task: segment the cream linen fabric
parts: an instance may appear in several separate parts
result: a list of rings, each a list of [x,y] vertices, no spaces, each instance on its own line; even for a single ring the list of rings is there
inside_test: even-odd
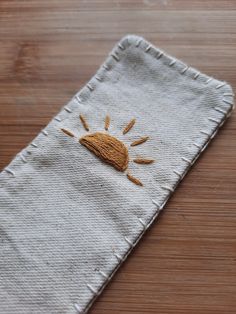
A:
[[[138,36],[126,36],[114,49],[104,64],[90,81],[49,124],[0,174],[0,314],[68,314],[83,313],[88,310],[93,301],[163,207],[168,198],[191,165],[206,146],[230,112],[233,104],[232,91],[229,85],[204,75],[167,55]],[[130,160],[137,156],[153,158],[157,161],[150,165],[140,165],[130,162],[129,169],[132,175],[140,179],[145,186],[140,187],[129,181],[124,173],[118,171],[101,161],[77,141],[61,132],[59,128],[67,128],[80,137],[86,134],[79,118],[80,113],[85,116],[92,131],[104,131],[104,119],[107,114],[111,117],[110,134],[121,140],[127,145],[142,136],[149,136],[150,140],[139,146],[129,148]],[[132,118],[136,118],[136,124],[126,135],[122,135],[123,128]]]

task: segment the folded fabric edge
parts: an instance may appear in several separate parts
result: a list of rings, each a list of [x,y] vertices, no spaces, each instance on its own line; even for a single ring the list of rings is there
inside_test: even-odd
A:
[[[89,95],[100,82],[102,73],[111,70],[115,63],[120,61],[120,54],[124,53],[123,51],[132,45],[142,50],[146,53],[153,55],[157,60],[162,59],[165,64],[171,67],[175,70],[179,71],[180,75],[185,75],[195,80],[200,80],[206,84],[218,90],[222,95],[222,101],[225,105],[218,109],[222,114],[222,119],[213,132],[206,134],[208,140],[199,149],[199,150],[192,160],[187,160],[184,173],[179,174],[179,180],[172,190],[171,190],[162,204],[157,204],[157,210],[150,220],[144,227],[142,232],[138,236],[134,242],[130,243],[130,248],[123,257],[122,256],[116,266],[108,277],[104,279],[102,286],[96,291],[94,291],[93,296],[84,309],[83,310],[79,304],[74,305],[78,313],[86,313],[92,305],[96,298],[102,291],[125,260],[142,237],[145,232],[157,217],[176,188],[187,172],[207,146],[218,130],[230,114],[233,108],[233,94],[231,86],[225,82],[220,81],[210,77],[188,66],[182,62],[168,55],[164,52],[155,47],[143,38],[135,35],[129,35],[122,38],[112,51],[106,61],[92,78],[73,98],[75,98],[79,104],[88,99]],[[54,127],[54,123],[60,123],[66,120],[72,111],[69,105],[65,105],[60,113],[55,116],[53,120],[49,123],[47,128],[41,131],[42,136],[37,136],[25,149],[37,149],[42,141],[48,137],[50,133],[49,126]],[[1,187],[3,187],[5,182],[16,176],[18,166],[22,166],[28,162],[27,157],[21,152],[4,170],[0,175],[0,183],[2,183]]]

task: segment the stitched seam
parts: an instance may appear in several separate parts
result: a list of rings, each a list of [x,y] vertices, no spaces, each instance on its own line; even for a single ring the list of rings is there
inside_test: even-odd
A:
[[[182,174],[175,170],[174,171],[178,178],[174,183],[173,186],[162,186],[162,190],[167,190],[167,194],[160,206],[155,200],[151,200],[157,209],[147,223],[144,219],[138,216],[138,220],[141,226],[141,230],[137,237],[133,242],[126,236],[124,236],[124,241],[130,245],[124,255],[120,255],[117,251],[115,254],[118,262],[109,276],[103,274],[106,274],[101,271],[105,280],[97,291],[91,284],[87,284],[87,288],[94,294],[83,310],[78,303],[74,303],[74,306],[78,313],[86,313],[93,303],[96,297],[100,294],[116,272],[117,270],[133,249],[142,237],[145,232],[152,224],[155,219],[156,219],[170,197],[180,182],[197,159],[223,124],[230,114],[233,108],[233,102],[224,98],[221,101],[230,106],[225,112],[222,108],[213,107],[211,111],[215,110],[223,114],[220,124],[218,124],[214,130],[209,133],[204,130],[199,131],[207,138],[202,145],[194,143],[192,144],[198,148],[198,152],[193,154],[192,161],[182,156],[182,161],[186,163],[186,166]],[[123,51],[133,44],[129,41],[129,37],[126,37],[117,44],[110,55],[102,66],[85,86],[91,93],[96,87],[95,83],[92,83],[95,79],[100,82],[103,80],[100,75],[101,68],[104,68],[107,72],[114,68],[107,64],[119,62],[125,54],[119,56],[118,49]],[[156,54],[156,59],[159,60],[164,56],[169,59],[169,63],[167,64],[163,62],[164,65],[171,67],[176,71],[183,75],[188,71],[189,67],[180,61],[177,60],[154,47],[143,38],[137,37],[137,41],[133,46],[147,53],[153,50]],[[59,123],[68,119],[73,110],[66,105],[62,109],[55,118],[53,119]],[[16,173],[8,167],[2,170],[8,172],[11,177],[15,177]],[[225,82],[217,81],[216,89],[220,89],[227,85]],[[25,148],[30,148],[30,145],[37,149],[40,141],[44,141],[42,137],[37,143],[33,142]],[[83,101],[77,93],[74,98],[80,106]],[[193,80],[197,80],[201,74],[198,70],[192,78]],[[60,115],[63,110],[68,114],[63,121]],[[174,65],[180,64],[185,67],[181,70],[177,69]],[[213,79],[205,75],[207,79],[205,83],[209,84]],[[47,129],[40,132],[47,137],[49,135]],[[21,154],[22,164],[27,162],[27,159]],[[233,94],[229,93],[223,93],[224,97],[228,96],[233,97]],[[140,46],[142,42],[146,45],[145,50]],[[217,121],[212,121],[212,117],[207,118],[213,123]],[[82,88],[79,93],[81,94],[84,88]],[[48,126],[52,124],[52,120],[48,125]]]

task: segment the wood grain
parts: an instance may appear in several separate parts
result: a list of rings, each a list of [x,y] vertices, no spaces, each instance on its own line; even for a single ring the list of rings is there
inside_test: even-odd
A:
[[[15,154],[30,142],[43,126],[47,124],[51,118],[93,74],[116,42],[125,34],[132,33],[142,35],[163,49],[208,74],[230,82],[235,90],[236,84],[236,1],[224,0],[193,1],[183,0],[107,1],[47,0],[1,0],[0,5],[0,169],[8,164]],[[232,116],[177,190],[167,206],[164,213],[148,232],[93,307],[90,313],[103,314],[158,313],[165,314],[178,313],[185,314],[236,313],[236,164],[235,160],[236,140],[235,113]]]

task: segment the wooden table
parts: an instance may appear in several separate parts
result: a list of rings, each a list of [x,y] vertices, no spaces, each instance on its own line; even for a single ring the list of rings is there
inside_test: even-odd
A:
[[[185,0],[104,1],[52,0],[0,0],[0,165],[1,169],[9,163],[13,156],[32,140],[42,127],[46,125],[52,117],[93,74],[116,42],[125,34],[132,33],[140,34],[169,53],[213,76],[229,82],[236,88],[236,1],[228,0],[189,1]],[[143,313],[177,314],[236,313],[236,126],[236,115],[234,113],[213,142],[181,184],[166,207],[165,212],[147,233],[91,310],[92,314]]]

